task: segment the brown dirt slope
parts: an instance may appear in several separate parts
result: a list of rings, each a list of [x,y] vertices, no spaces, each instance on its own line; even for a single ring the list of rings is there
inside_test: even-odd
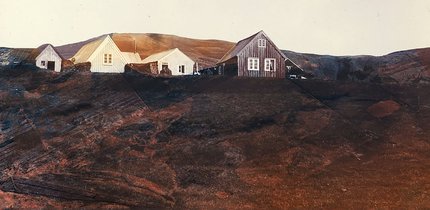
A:
[[[283,209],[294,208],[355,209],[430,208],[430,154],[430,122],[430,93],[427,86],[388,86],[384,85],[314,81],[291,82],[287,80],[205,77],[153,78],[135,74],[113,75],[74,73],[55,74],[51,71],[0,71],[0,158],[0,208],[119,208],[174,209]],[[399,110],[381,118],[372,116],[367,110],[373,104],[391,99],[401,106]]]

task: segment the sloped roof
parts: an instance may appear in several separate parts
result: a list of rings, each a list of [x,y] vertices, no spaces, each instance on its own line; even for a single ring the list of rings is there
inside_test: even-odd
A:
[[[262,30],[257,33],[247,38],[240,41],[225,54],[218,62],[218,64],[229,60],[234,57],[235,57],[249,44],[255,39],[258,35],[263,34],[267,39],[279,52],[286,60],[287,58],[276,46],[264,32],[263,30]]]
[[[49,44],[44,44],[42,45],[37,48],[33,49],[29,56],[28,56],[26,60],[29,61],[35,61],[36,59]]]
[[[96,37],[80,42],[58,46],[56,47],[57,49],[65,59],[70,59],[85,45],[96,40],[101,39],[107,35],[109,35],[110,34],[106,34]]]
[[[150,56],[149,56],[142,61],[144,63],[149,63],[158,61],[172,53],[177,50],[180,50],[177,48],[173,48],[175,49],[172,49],[165,51],[154,54]]]
[[[72,58],[74,63],[81,63],[88,62],[88,61],[91,56],[105,39],[106,39],[108,35],[104,38],[100,38],[87,44],[80,48],[80,49]]]
[[[127,62],[128,63],[142,63],[142,62],[141,58],[139,54],[134,52],[122,52],[123,55]]]
[[[21,63],[21,62],[25,61],[29,61],[33,60],[30,58],[34,56],[33,55],[37,53],[37,47],[36,49],[32,48],[14,48],[16,49],[11,49],[9,56],[9,62]],[[34,57],[36,57],[35,55]]]
[[[262,32],[262,31],[259,32],[247,38],[240,41],[233,47],[222,57],[218,63],[221,63],[230,59],[238,55],[240,51],[248,45],[256,36]]]
[[[34,58],[35,61],[49,46],[50,46],[57,55],[63,60],[65,60],[64,58],[57,50],[53,45],[49,44],[44,44],[37,48],[40,52],[38,53],[37,57]]]

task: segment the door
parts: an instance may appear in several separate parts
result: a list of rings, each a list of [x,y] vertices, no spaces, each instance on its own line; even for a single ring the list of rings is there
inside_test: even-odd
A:
[[[53,61],[48,61],[47,69],[50,70],[55,70],[55,62]]]

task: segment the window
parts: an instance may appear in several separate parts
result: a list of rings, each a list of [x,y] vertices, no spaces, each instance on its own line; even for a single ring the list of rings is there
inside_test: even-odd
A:
[[[272,58],[266,58],[265,61],[265,71],[276,71],[276,60]]]
[[[103,59],[103,64],[106,65],[112,65],[112,54],[104,54]]]
[[[264,39],[258,39],[258,47],[263,48],[267,47],[266,46],[266,40]]]
[[[185,73],[185,65],[180,65],[179,68],[179,73]]]
[[[44,66],[46,65],[45,61],[41,61],[41,65]]]
[[[257,71],[259,70],[259,59],[257,58],[248,58],[248,70],[252,70]]]

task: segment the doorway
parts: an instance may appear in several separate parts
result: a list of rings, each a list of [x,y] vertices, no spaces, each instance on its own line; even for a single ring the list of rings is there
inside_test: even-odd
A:
[[[47,65],[47,69],[50,70],[55,70],[55,61],[48,61]]]

